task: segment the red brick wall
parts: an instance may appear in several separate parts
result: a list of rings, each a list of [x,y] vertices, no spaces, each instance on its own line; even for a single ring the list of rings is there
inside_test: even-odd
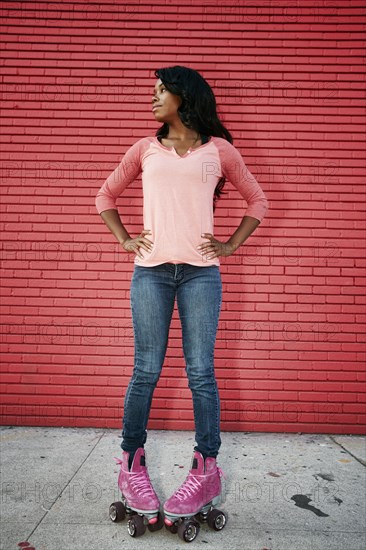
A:
[[[365,390],[364,195],[365,157],[363,1],[236,2],[163,0],[156,2],[2,2],[2,232],[2,411],[4,424],[115,427],[121,426],[123,397],[133,367],[133,337],[128,297],[134,260],[123,252],[95,210],[95,194],[131,144],[159,128],[150,111],[155,68],[181,63],[201,71],[214,90],[222,119],[234,137],[234,143],[264,190],[271,206],[265,220],[239,251],[229,258],[221,258],[224,298],[216,349],[216,369],[222,401],[222,426],[223,430],[363,433]],[[191,397],[184,371],[179,318],[175,309],[164,370],[155,393],[149,426],[153,428],[193,429]],[[215,237],[226,239],[238,226],[246,204],[227,181],[227,194],[220,200],[215,217]],[[132,235],[142,230],[141,179],[136,180],[118,200],[121,217]]]

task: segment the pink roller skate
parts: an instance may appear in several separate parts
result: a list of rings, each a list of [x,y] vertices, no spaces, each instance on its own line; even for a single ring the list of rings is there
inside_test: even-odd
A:
[[[118,485],[122,495],[122,502],[116,502],[112,503],[109,509],[109,515],[111,520],[115,522],[122,521],[128,514],[128,533],[133,537],[137,537],[144,534],[147,526],[150,531],[156,531],[162,528],[164,524],[163,519],[159,511],[160,503],[151,483],[145,462],[145,453],[143,448],[139,448],[136,452],[130,470],[128,466],[129,454],[126,450],[122,452],[122,459],[115,458],[116,462],[121,465],[118,481]]]
[[[173,533],[177,533],[182,540],[189,542],[193,541],[198,535],[200,528],[198,521],[207,523],[211,528],[218,531],[223,529],[226,523],[226,515],[213,507],[221,501],[221,478],[223,474],[222,470],[217,466],[215,458],[208,457],[204,460],[202,454],[195,451],[193,457],[191,469],[185,481],[169,499],[164,503],[164,521],[167,529]]]

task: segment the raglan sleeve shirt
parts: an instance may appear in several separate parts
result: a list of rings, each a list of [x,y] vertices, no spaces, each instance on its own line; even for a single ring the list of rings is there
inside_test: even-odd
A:
[[[123,156],[121,162],[111,174],[107,178],[102,186],[97,193],[95,203],[97,211],[99,214],[105,210],[112,209],[118,210],[116,204],[116,199],[122,194],[126,187],[136,179],[142,170],[141,163],[141,159],[144,148],[144,139],[142,138],[129,147]]]
[[[95,203],[99,214],[105,210],[116,209],[116,200],[126,188],[132,182],[142,173],[143,206],[144,229],[150,229],[149,237],[154,245],[150,252],[140,249],[142,258],[136,254],[134,264],[150,267],[167,262],[183,263],[199,266],[221,265],[218,257],[209,259],[199,251],[198,246],[204,242],[203,233],[214,233],[213,197],[216,186],[220,178],[224,176],[237,189],[248,205],[244,214],[262,221],[268,208],[268,201],[258,182],[248,169],[240,152],[227,139],[211,136],[209,141],[194,149],[190,149],[183,155],[179,155],[173,147],[164,147],[156,137],[149,136],[138,140],[127,150],[118,166],[107,178],[97,193]]]
[[[257,219],[261,222],[265,216],[268,209],[268,201],[263,191],[258,182],[246,165],[240,152],[229,141],[222,139],[216,139],[220,155],[221,170],[226,179],[230,181],[246,201],[248,205],[244,215],[253,217]]]

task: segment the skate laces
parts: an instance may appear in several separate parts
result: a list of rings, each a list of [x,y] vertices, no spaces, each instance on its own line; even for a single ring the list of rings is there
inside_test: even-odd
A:
[[[130,472],[130,480],[132,488],[134,491],[139,493],[142,497],[149,496],[153,495],[153,491],[149,477],[146,471],[139,472]]]
[[[179,501],[185,500],[196,493],[202,488],[202,484],[200,480],[195,476],[190,473],[180,488],[175,492],[175,496]]]
[[[139,472],[129,472],[131,486],[134,491],[139,493],[142,497],[154,495],[154,491],[152,487],[150,478],[146,469]],[[115,462],[121,465],[123,462],[120,458],[114,457]]]
[[[217,466],[217,468],[220,478],[224,477],[222,478],[226,479],[226,477],[223,471],[220,467]]]
[[[202,487],[202,483],[198,477],[204,478],[206,476],[196,476],[190,473],[184,482],[181,486],[175,493],[175,497],[180,501],[185,500],[193,495],[199,491]],[[220,478],[225,477],[223,470],[217,466],[217,471],[220,477]]]

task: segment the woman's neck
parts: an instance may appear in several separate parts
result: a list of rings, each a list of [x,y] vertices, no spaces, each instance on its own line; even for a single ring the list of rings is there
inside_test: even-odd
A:
[[[187,128],[179,119],[176,123],[168,124],[167,127],[167,132],[164,138],[177,142],[187,143],[188,142],[194,142],[200,140],[200,133],[196,130],[191,128]]]

